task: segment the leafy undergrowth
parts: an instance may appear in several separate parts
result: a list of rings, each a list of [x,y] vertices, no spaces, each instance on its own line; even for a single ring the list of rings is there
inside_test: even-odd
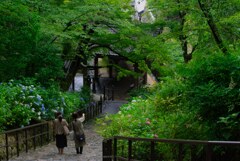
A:
[[[8,82],[0,84],[0,124],[1,130],[5,130],[22,127],[28,125],[40,122],[46,120],[52,120],[56,111],[62,112],[65,118],[71,117],[71,113],[85,107],[89,103],[90,99],[89,93],[87,89],[83,89],[81,93],[73,92],[62,92],[57,86],[53,86],[46,88],[41,86],[32,80],[24,81],[20,81],[12,80]]]

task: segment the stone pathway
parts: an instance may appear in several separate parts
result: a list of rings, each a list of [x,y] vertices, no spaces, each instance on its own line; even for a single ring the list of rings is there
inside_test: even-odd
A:
[[[86,136],[86,140],[87,144],[84,146],[83,150],[83,154],[76,154],[75,145],[74,147],[74,142],[71,137],[72,136],[68,136],[68,147],[63,149],[65,150],[63,155],[59,155],[58,152],[55,142],[51,142],[51,143],[45,146],[38,148],[35,150],[31,150],[30,149],[28,153],[20,153],[20,155],[21,156],[12,158],[8,161],[102,161],[102,144],[103,138],[99,135],[97,134],[95,120],[92,120],[84,124],[84,128]],[[104,105],[103,110],[103,114],[98,117],[102,117],[104,115],[117,113],[119,110],[119,106],[120,106],[125,103],[127,103],[127,101],[107,101]]]
[[[59,156],[58,151],[54,141],[53,142],[45,146],[38,148],[35,150],[31,150],[27,153],[21,153],[19,157],[11,158],[10,161],[102,161],[102,142],[103,138],[96,133],[94,121],[91,121],[84,124],[84,127],[86,136],[86,140],[87,144],[85,145],[83,150],[83,154],[76,154],[75,146],[74,145],[74,141],[68,135],[68,147],[64,149],[64,154]]]

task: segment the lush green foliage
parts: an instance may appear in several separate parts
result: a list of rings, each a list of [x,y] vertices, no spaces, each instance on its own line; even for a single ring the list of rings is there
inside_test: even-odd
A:
[[[119,1],[115,0],[47,0],[43,2],[36,0],[5,0],[0,2],[0,11],[2,15],[8,15],[0,17],[0,65],[1,69],[0,74],[1,81],[6,81],[15,78],[28,76],[35,77],[38,81],[51,87],[44,90],[39,86],[23,83],[10,86],[10,83],[3,83],[1,87],[2,93],[0,103],[2,109],[0,114],[7,117],[0,117],[1,122],[8,120],[12,127],[15,123],[11,119],[13,113],[26,118],[21,124],[26,125],[32,116],[36,121],[39,115],[30,110],[28,106],[31,100],[34,109],[43,117],[49,118],[53,117],[51,112],[47,112],[43,115],[41,110],[43,105],[50,110],[64,109],[64,113],[69,114],[76,104],[80,106],[79,100],[75,100],[75,94],[66,94],[51,86],[54,80],[58,80],[63,74],[62,69],[64,60],[72,58],[76,55],[80,56],[84,63],[93,58],[96,53],[108,54],[112,52],[129,59],[128,64],[137,64],[140,71],[134,74],[120,67],[114,62],[108,62],[113,64],[120,76],[132,75],[137,76],[142,75],[143,71],[155,75],[159,81],[157,85],[147,91],[141,90],[132,93],[134,97],[130,103],[123,106],[118,114],[109,116],[99,122],[102,128],[101,134],[105,137],[120,135],[151,137],[202,139],[218,139],[231,140],[239,138],[239,53],[240,49],[239,32],[239,1],[235,0],[225,1],[209,1],[163,0],[159,1],[153,0],[148,0],[148,11],[143,16],[148,17],[151,12],[155,18],[155,22],[140,22],[132,18],[135,9],[130,7],[130,0]],[[86,103],[89,98],[88,92],[82,96],[81,103]],[[22,88],[26,88],[25,99],[21,95]],[[198,3],[205,4],[205,9]],[[135,94],[140,92],[141,98]]]
[[[1,81],[5,79],[10,79],[22,74],[24,74],[28,63],[30,60],[35,49],[36,41],[37,31],[39,27],[37,20],[37,16],[29,12],[25,6],[19,5],[12,5],[12,3],[8,3],[0,2],[0,9],[1,15],[0,24],[0,37],[1,37],[0,41],[1,60],[0,58],[1,64],[1,71],[0,75]],[[5,73],[9,73],[6,76]]]
[[[46,35],[41,29],[40,21],[40,17],[35,12],[31,12],[29,8],[18,1],[13,2],[8,0],[0,1],[0,10],[1,14],[0,23],[0,64],[0,81],[7,81],[11,79],[18,79],[21,77],[34,77],[44,84],[49,84],[47,82],[60,77],[63,75],[62,66],[63,63],[60,56],[57,54],[57,50],[55,46],[49,44],[49,35]]]
[[[166,93],[166,89],[168,94],[177,90],[169,87],[163,87],[163,90],[156,89],[152,95],[148,95],[148,98],[144,99],[140,97],[136,97],[129,103],[121,107],[121,111],[115,115],[111,115],[107,116],[104,120],[98,120],[98,123],[102,126],[99,126],[101,132],[104,137],[108,137],[116,135],[129,136],[139,137],[160,138],[172,138],[203,139],[207,139],[206,133],[209,127],[201,123],[201,119],[197,116],[196,111],[192,110],[190,113],[181,103],[181,91],[178,91],[179,94],[164,96]],[[168,86],[174,87],[178,82],[167,82]]]
[[[214,128],[216,139],[232,140],[236,139],[240,136],[238,132],[240,124],[239,120],[240,114],[240,102],[239,91],[240,87],[238,83],[240,78],[239,68],[240,66],[240,60],[238,55],[233,55],[225,56],[218,54],[206,57],[202,57],[198,59],[194,60],[183,70],[183,76],[186,80],[186,85],[188,89],[186,95],[190,104],[190,109],[197,109],[199,114],[203,120],[207,122],[212,123],[212,128]],[[228,129],[229,131],[225,130]]]
[[[240,124],[239,119],[240,114],[239,99],[239,71],[240,60],[238,56],[211,55],[203,58],[196,59],[187,65],[179,67],[179,75],[174,78],[166,78],[152,89],[150,94],[145,93],[144,98],[135,97],[132,102],[121,107],[121,111],[117,115],[108,116],[103,120],[99,120],[101,127],[101,132],[104,137],[108,137],[116,135],[151,137],[170,138],[202,139],[235,140],[239,137],[239,132],[238,132]]]
[[[173,77],[166,77],[159,83],[143,94],[139,93],[145,97],[135,97],[132,101],[127,104],[122,106],[117,114],[107,116],[103,119],[97,120],[99,131],[106,138],[118,135],[125,136],[155,138],[170,138],[206,140],[238,140],[239,136],[240,119],[239,96],[239,70],[239,56],[232,55],[226,56],[218,54],[192,60],[189,64],[178,66],[178,74]],[[162,144],[156,147],[157,153],[167,160],[175,160],[173,155],[168,152],[173,151],[177,147],[165,144]],[[148,154],[149,145],[135,143],[139,153],[135,156],[141,159]],[[219,149],[215,151],[216,155],[224,153],[224,149]],[[128,146],[126,141],[125,146]],[[202,149],[197,150],[202,152]],[[121,142],[119,144],[125,144]]]
[[[31,124],[45,120],[49,120],[54,119],[54,115],[56,111],[61,111],[66,118],[71,117],[71,113],[77,111],[77,110],[85,107],[90,101],[89,96],[84,93],[61,92],[56,86],[52,86],[48,88],[44,88],[37,84],[32,80],[26,79],[23,81],[14,81],[12,80],[7,83],[2,83],[0,86],[0,104],[1,118],[0,122],[2,130],[5,129],[14,128]]]
[[[144,94],[140,93],[144,98],[138,98],[126,105],[122,107],[120,112],[116,115],[108,116],[103,120],[99,120],[99,124],[103,126],[100,131],[104,137],[108,137],[116,135],[154,137],[154,135],[163,138],[213,139],[224,140],[237,140],[239,137],[239,119],[240,115],[239,100],[239,35],[239,29],[236,28],[236,22],[239,22],[239,2],[234,0],[232,1],[187,1],[183,0],[177,1],[174,0],[162,1],[149,0],[149,7],[154,16],[156,16],[156,21],[150,24],[134,24],[141,35],[130,36],[138,39],[133,47],[135,52],[125,55],[130,59],[133,57],[137,58],[139,62],[143,61],[147,69],[140,65],[140,69],[158,70],[160,82],[151,91],[152,94]],[[161,31],[153,36],[148,33],[154,33],[157,29]],[[232,34],[231,37],[226,30],[228,27]],[[187,64],[183,64],[183,57]],[[199,5],[204,3],[204,7]]]

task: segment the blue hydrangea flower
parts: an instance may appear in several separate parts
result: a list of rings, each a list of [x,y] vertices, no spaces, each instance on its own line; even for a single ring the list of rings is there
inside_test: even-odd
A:
[[[40,101],[42,100],[41,96],[37,94],[37,98],[39,102]]]
[[[41,110],[44,111],[45,109],[44,104],[42,104]]]

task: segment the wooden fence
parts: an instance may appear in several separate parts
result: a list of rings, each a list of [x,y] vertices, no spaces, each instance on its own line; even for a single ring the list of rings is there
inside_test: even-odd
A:
[[[240,141],[209,141],[191,140],[169,139],[155,139],[143,138],[125,137],[117,136],[112,138],[103,140],[103,161],[166,161],[225,161],[240,161]]]
[[[24,152],[22,151],[28,152],[29,149],[36,149],[36,147],[45,145],[46,144],[53,140],[53,131],[51,127],[52,127],[52,122],[42,122],[44,123],[40,123],[33,125],[25,127],[7,131],[1,133],[0,138],[1,143],[0,146],[0,160],[7,160],[12,157],[16,155],[19,156],[20,152]]]
[[[26,153],[31,149],[36,149],[36,147],[42,146],[47,144],[55,140],[53,129],[53,122],[51,121],[47,121],[45,122],[44,122],[28,126],[21,128],[16,129],[7,131],[0,133],[0,161],[9,160],[9,158],[13,157],[14,156],[18,156],[23,152],[25,151]],[[87,121],[94,118],[99,115],[102,111],[102,102],[101,100],[98,102],[94,102],[90,104],[89,105],[89,106],[82,110],[86,115],[86,121]]]
[[[112,100],[113,101],[114,100],[114,96],[116,88],[115,90],[113,87],[111,88],[108,87],[108,88],[104,86],[103,91],[103,98],[104,102],[106,100]]]

